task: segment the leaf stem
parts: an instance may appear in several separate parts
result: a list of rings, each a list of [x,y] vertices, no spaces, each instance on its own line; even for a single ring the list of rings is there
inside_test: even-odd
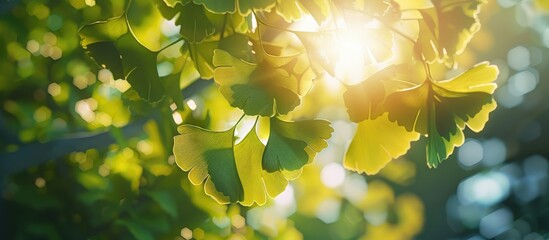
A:
[[[181,37],[179,38],[173,42],[163,47],[159,50],[158,49],[157,53],[162,51],[170,47],[183,40],[185,40],[185,38],[183,37]]]
[[[219,41],[223,40],[225,31],[226,29],[227,19],[228,13],[226,13],[225,15],[224,13],[224,18],[222,28],[219,39]]]
[[[244,112],[242,115],[237,121],[235,125],[235,128],[237,126],[246,115]]]

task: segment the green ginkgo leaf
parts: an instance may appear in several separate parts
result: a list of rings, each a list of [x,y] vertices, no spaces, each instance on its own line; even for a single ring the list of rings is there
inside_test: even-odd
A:
[[[140,97],[150,102],[157,102],[164,98],[165,91],[156,68],[156,60],[158,53],[150,50],[141,44],[136,38],[130,30],[125,15],[104,21],[100,21],[83,26],[79,31],[79,33],[82,39],[81,44],[87,50],[88,54],[96,63],[102,67],[110,69],[114,78],[125,78]]]
[[[213,78],[214,67],[212,63],[214,50],[218,48],[218,41],[205,41],[198,43],[189,43],[184,45],[181,49],[182,52],[185,53],[188,51],[191,58],[195,66],[195,68],[199,73],[201,77],[205,79],[209,79]]]
[[[234,127],[226,131],[218,132],[208,130],[194,126],[184,125],[178,128],[180,135],[174,137],[174,145],[173,150],[177,164],[182,170],[187,171],[190,182],[195,185],[204,184],[204,191],[219,203],[239,202],[243,205],[250,206],[254,204],[264,205],[269,197],[274,197],[281,193],[286,187],[289,179],[295,178],[299,171],[289,172],[285,170],[298,170],[305,164],[311,161],[315,154],[327,146],[325,139],[330,137],[332,130],[327,121],[315,120],[296,122],[285,122],[275,118],[271,118],[271,136],[266,147],[258,137],[254,126],[241,142],[235,145]],[[290,167],[272,170],[265,169],[265,159],[270,159],[271,156],[277,157],[286,149],[294,152],[293,156],[299,156],[299,159],[292,158],[284,161],[296,161],[297,166],[289,163]],[[292,147],[297,143],[301,148]]]
[[[298,80],[294,77],[290,76],[288,72],[280,68],[276,68],[265,61],[259,64],[251,63],[235,57],[223,50],[215,50],[214,55],[213,64],[217,67],[214,72],[215,76],[215,81],[220,84],[220,91],[231,105],[241,109],[248,115],[274,116],[277,113],[282,114],[286,114],[301,103],[301,99],[297,92],[298,90]]]
[[[264,170],[261,163],[263,154],[265,147],[258,137],[254,129],[252,129],[242,141],[234,147],[236,161],[236,165],[244,191],[244,198],[239,202],[243,205],[250,206],[256,203],[259,205],[264,205],[269,197],[274,197],[284,191],[288,183],[288,181],[280,171],[270,173]]]
[[[204,183],[205,192],[217,201],[221,203],[235,202],[243,200],[244,195],[243,191],[242,183],[238,175],[233,148],[234,138],[234,128],[220,132],[216,132],[193,126],[188,125],[184,125],[177,128],[180,135],[174,136],[174,144],[173,151],[177,165],[184,171],[189,171],[188,176],[189,180],[195,185],[199,185]]]
[[[344,158],[344,166],[348,169],[359,173],[376,174],[392,160],[405,154],[410,147],[411,142],[419,139],[420,134],[412,131],[408,131],[403,127],[396,124],[388,119],[388,114],[386,113],[374,119],[368,119],[358,123],[358,127]]]
[[[315,155],[327,146],[326,139],[330,138],[333,128],[331,128],[328,121],[320,120],[308,120],[293,122],[289,122],[283,121],[273,116],[270,122],[270,135],[263,156],[262,167],[268,172],[282,171],[283,170],[292,171],[301,169],[304,165],[311,162]]]
[[[119,59],[121,59],[126,79],[134,90],[138,93],[140,97],[150,102],[157,102],[161,100],[165,97],[165,92],[164,87],[158,73],[156,66],[158,52],[153,52],[142,45],[132,34],[128,33],[120,37],[115,45],[120,53]]]
[[[246,36],[239,34],[233,34],[220,40],[214,39],[215,40],[209,39],[199,43],[187,43],[181,48],[182,54],[189,54],[194,63],[196,69],[200,74],[201,77],[205,79],[210,79],[214,77],[214,71],[215,67],[213,61],[214,53],[215,49],[220,49],[228,52],[234,56],[239,56],[245,59],[254,60],[251,47],[248,44],[248,39]]]
[[[103,21],[99,21],[84,25],[79,30],[79,34],[81,38],[81,44],[85,49],[88,45],[100,42],[113,42],[123,35],[127,33],[128,28],[125,15],[120,16],[116,17]]]
[[[204,41],[208,37],[215,33],[216,29],[205,14],[205,10],[203,6],[190,3],[181,7],[180,14],[178,18],[175,23],[181,26],[180,31],[181,35],[188,41],[192,43],[196,43]]]
[[[111,71],[115,79],[122,79],[125,77],[121,59],[118,50],[115,45],[115,42],[123,35],[127,33],[128,29],[125,15],[124,15],[104,21],[99,21],[88,24],[80,28],[79,33],[81,40],[81,44],[90,58],[92,58],[98,65]]]
[[[480,11],[481,5],[487,2],[484,0],[473,0],[469,1],[451,0],[433,0],[434,7],[420,10],[420,12],[423,18],[419,20],[419,28],[420,30],[415,48],[416,53],[419,57],[423,56],[427,61],[434,61],[438,59],[453,61],[453,57],[458,54],[462,53],[466,46],[472,38],[475,33],[480,29],[480,24],[477,16]]]
[[[413,88],[396,92],[388,96],[384,104],[389,114],[389,119],[396,122],[410,131],[415,131],[429,136],[427,148],[427,159],[429,167],[435,167],[452,153],[454,148],[464,143],[463,129],[467,126],[474,131],[482,130],[489,117],[489,113],[496,108],[496,103],[492,97],[496,84],[492,82],[497,78],[498,70],[496,66],[482,63],[452,79],[438,82],[426,81],[422,84]]]
[[[246,16],[251,13],[252,10],[268,10],[276,4],[276,0],[221,0],[193,0],[194,3],[204,5],[206,9],[212,12],[220,14],[227,13],[235,13],[237,10],[240,15]]]
[[[98,42],[90,44],[86,46],[86,53],[96,64],[102,68],[109,69],[113,75],[114,79],[125,79],[124,68],[122,62],[120,58],[120,53],[117,48],[115,42],[107,41],[104,42]]]

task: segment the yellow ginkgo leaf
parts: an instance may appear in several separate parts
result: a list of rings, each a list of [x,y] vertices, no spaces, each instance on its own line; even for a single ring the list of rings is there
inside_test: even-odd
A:
[[[259,205],[265,204],[268,197],[274,197],[281,193],[286,187],[288,182],[280,171],[269,173],[262,168],[262,157],[265,147],[258,137],[254,129],[252,129],[242,141],[234,147],[235,153],[236,165],[244,191],[244,198],[240,203],[245,206],[250,206],[256,203]]]
[[[359,123],[354,137],[346,153],[344,161],[344,166],[348,169],[355,171],[359,173],[375,174],[393,159],[398,157],[406,153],[410,147],[410,143],[419,139],[419,133],[411,131],[407,131],[404,127],[397,125],[397,123],[389,121],[387,112],[381,116],[372,120],[368,119]]]

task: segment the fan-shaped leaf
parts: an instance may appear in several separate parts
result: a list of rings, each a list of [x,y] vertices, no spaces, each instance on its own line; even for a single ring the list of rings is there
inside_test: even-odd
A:
[[[418,79],[425,79],[424,71],[420,68],[420,70],[413,65],[402,64],[400,65],[392,65],[379,71],[361,83],[348,87],[347,91],[343,95],[345,103],[350,119],[354,122],[360,122],[367,119],[375,119],[384,112],[383,103],[386,97],[394,92],[414,87],[420,84]]]
[[[404,127],[400,126],[393,122],[389,121],[387,113],[386,113],[372,120],[368,119],[359,123],[354,137],[346,153],[344,161],[344,166],[348,169],[355,171],[359,173],[375,174],[393,159],[397,158],[405,154],[410,147],[410,143],[419,139],[419,133],[407,131]]]
[[[124,69],[127,81],[130,83],[132,88],[137,91],[140,97],[150,102],[157,102],[165,97],[165,91],[157,71],[156,65],[158,52],[152,52],[137,41],[134,36],[129,33],[119,37],[116,45],[120,55]]]
[[[123,35],[127,33],[128,29],[126,21],[126,17],[124,15],[104,21],[100,21],[88,24],[80,28],[79,33],[81,40],[81,44],[84,49],[86,49],[86,52],[100,67],[107,68],[112,72],[115,79],[122,79],[125,77],[121,59],[118,50],[115,45],[115,42]]]
[[[98,65],[110,69],[114,78],[125,78],[140,97],[150,102],[157,102],[164,98],[165,92],[157,72],[156,65],[157,52],[151,51],[142,45],[129,30],[125,15],[105,21],[101,21],[89,24],[82,27],[79,32],[82,39],[81,44],[87,51],[89,56],[94,59]]]
[[[233,136],[234,128],[221,132],[215,132],[193,126],[182,125],[178,129],[180,135],[174,137],[174,153],[176,161],[179,167],[185,171],[189,171],[188,177],[191,182],[196,185],[205,184],[204,188],[207,194],[211,196],[217,201],[221,203],[235,202],[243,199],[243,188],[237,171],[233,149]]]
[[[204,184],[204,191],[220,203],[239,202],[244,205],[249,206],[255,204],[262,205],[267,201],[267,196],[274,197],[284,191],[288,181],[293,175],[284,176],[286,168],[269,171],[264,168],[265,159],[270,156],[279,154],[286,149],[294,152],[289,156],[298,156],[299,159],[294,158],[283,161],[296,161],[296,163],[284,164],[293,170],[300,169],[303,165],[312,159],[316,153],[327,146],[325,139],[330,137],[332,129],[327,121],[315,120],[296,122],[285,122],[272,117],[271,122],[271,136],[266,148],[257,136],[255,129],[251,130],[239,144],[234,145],[234,127],[226,131],[220,132],[211,131],[194,126],[184,125],[178,128],[180,134],[174,138],[174,154],[178,165],[182,170],[187,171],[189,180],[195,185]],[[298,142],[301,148],[292,147]]]
[[[184,55],[187,51],[193,61],[196,69],[200,74],[201,77],[205,79],[210,79],[214,77],[214,68],[213,58],[215,49],[220,49],[228,52],[234,56],[239,56],[245,59],[254,60],[254,56],[251,53],[251,48],[248,44],[248,39],[246,36],[239,34],[233,34],[218,41],[217,39],[204,41],[199,43],[189,43],[181,49]]]
[[[237,107],[243,110],[248,115],[253,115],[272,116],[276,113],[285,114],[292,110],[300,104],[301,100],[297,92],[296,94],[298,81],[284,70],[279,68],[276,68],[265,62],[258,64],[251,63],[236,58],[227,52],[222,50],[215,50],[214,59],[213,64],[218,67],[215,70],[215,81],[220,84],[220,91],[233,107]]]
[[[190,3],[181,7],[180,15],[176,21],[176,24],[181,26],[180,31],[181,35],[188,41],[194,43],[201,42],[209,36],[215,33],[215,28],[205,14],[205,10],[203,6]]]
[[[457,77],[449,80],[438,82],[427,81],[423,84],[414,88],[397,92],[388,96],[384,105],[389,113],[389,119],[396,122],[410,131],[415,131],[422,134],[427,134],[429,138],[427,148],[428,166],[435,167],[452,153],[455,146],[460,146],[464,139],[462,130],[467,126],[474,131],[480,131],[488,120],[489,113],[496,108],[496,102],[491,98],[496,86],[494,82],[498,74],[497,67],[486,63],[481,63]]]
[[[238,144],[235,147],[236,166],[241,180],[244,191],[244,197],[240,204],[247,206],[251,206],[254,202],[260,205],[265,204],[268,197],[274,197],[281,193],[286,188],[288,181],[281,172],[277,172],[269,173],[262,168],[261,161],[265,147],[258,137],[254,129],[252,129],[242,141]]]
[[[330,137],[333,130],[329,125],[329,122],[322,120],[309,120],[294,122],[286,122],[276,118],[271,118],[270,125],[270,132],[269,139],[263,155],[262,167],[268,172],[287,170],[291,171],[300,169],[306,164],[311,162],[315,155],[327,146],[326,140]]]

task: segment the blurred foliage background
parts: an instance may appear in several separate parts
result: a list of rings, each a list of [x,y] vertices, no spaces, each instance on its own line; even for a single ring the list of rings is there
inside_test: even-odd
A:
[[[489,60],[501,69],[495,98],[499,104],[482,134],[470,133],[466,143],[434,171],[425,166],[423,149],[416,147],[405,157],[394,161],[376,176],[366,177],[345,171],[341,164],[345,148],[356,126],[348,122],[340,100],[322,99],[327,102],[320,111],[300,111],[332,120],[335,131],[328,146],[282,194],[262,207],[242,207],[238,205],[219,205],[187,180],[186,174],[175,165],[171,150],[177,125],[185,122],[221,130],[231,124],[221,121],[228,115],[238,116],[208,81],[199,80],[187,83],[179,106],[165,99],[153,107],[140,99],[125,80],[114,80],[111,73],[94,65],[79,45],[78,28],[83,24],[120,15],[124,10],[123,1],[65,0],[11,0],[0,3],[0,230],[4,239],[129,239],[249,239],[254,238],[301,239],[545,239],[549,238],[549,104],[549,68],[549,4],[544,0],[490,0],[480,15],[482,27],[466,50],[456,61],[465,69],[478,61]],[[150,18],[141,20],[145,27],[156,20],[162,27],[159,35],[150,34],[150,42],[166,42],[174,35],[173,22]],[[171,55],[159,55],[158,71],[167,75],[181,65],[170,63]],[[328,96],[333,87],[326,83],[316,86],[311,96]]]

